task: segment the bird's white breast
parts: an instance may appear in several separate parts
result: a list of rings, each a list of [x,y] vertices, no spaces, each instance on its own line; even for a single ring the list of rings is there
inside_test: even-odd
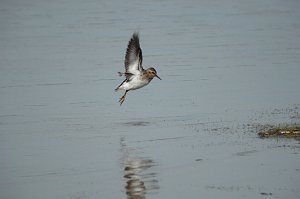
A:
[[[133,90],[141,88],[147,85],[150,81],[144,78],[140,78],[142,77],[139,75],[135,75],[129,80],[131,81],[125,81],[122,85],[121,87],[120,85],[120,89],[129,90]]]

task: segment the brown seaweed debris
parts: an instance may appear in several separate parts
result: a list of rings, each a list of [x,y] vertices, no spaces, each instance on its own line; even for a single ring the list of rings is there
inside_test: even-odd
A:
[[[287,138],[293,138],[300,137],[300,126],[293,126],[291,127],[280,127],[272,128],[268,130],[264,131],[258,133],[258,136],[261,138],[280,137]]]

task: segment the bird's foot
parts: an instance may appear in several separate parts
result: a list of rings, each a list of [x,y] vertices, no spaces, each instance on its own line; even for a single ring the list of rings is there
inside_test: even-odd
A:
[[[125,95],[124,95],[119,99],[120,105],[121,107],[122,104],[125,100]]]

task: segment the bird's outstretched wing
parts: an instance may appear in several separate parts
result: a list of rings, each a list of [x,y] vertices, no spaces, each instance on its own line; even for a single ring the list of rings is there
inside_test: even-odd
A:
[[[137,32],[135,32],[129,42],[128,45],[126,52],[125,59],[125,73],[134,75],[139,74],[143,71],[142,64],[142,59],[143,59],[142,55],[142,51],[140,47],[139,40],[139,36]]]

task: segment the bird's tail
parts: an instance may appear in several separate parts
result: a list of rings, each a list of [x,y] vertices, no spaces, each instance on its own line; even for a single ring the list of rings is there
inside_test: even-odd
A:
[[[118,74],[120,77],[125,73],[120,72],[118,72]],[[121,84],[116,88],[113,90],[118,91],[120,86],[123,84]]]
[[[118,91],[120,86],[122,85],[119,85],[118,87],[114,89],[114,91]]]
[[[119,89],[126,80],[126,79],[115,89],[113,90],[118,91]]]

